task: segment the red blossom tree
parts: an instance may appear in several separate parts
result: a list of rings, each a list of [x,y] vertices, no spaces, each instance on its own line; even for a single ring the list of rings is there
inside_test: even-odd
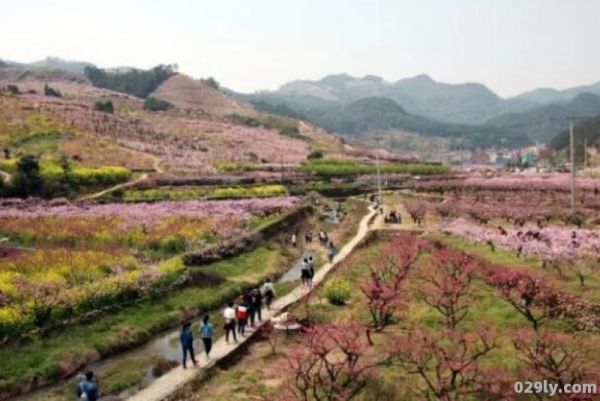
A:
[[[475,259],[466,253],[442,249],[435,252],[432,257],[430,266],[422,270],[419,276],[423,283],[417,290],[424,301],[443,315],[447,329],[455,329],[458,323],[464,319],[467,314],[471,301],[469,294],[470,285],[475,275],[478,264]]]
[[[557,293],[550,288],[546,287],[541,280],[524,273],[501,266],[490,266],[487,275],[488,282],[493,286],[499,289],[506,300],[523,316],[532,324],[533,328],[537,331],[540,325],[551,317],[555,317],[559,313],[560,301]]]
[[[422,252],[427,248],[427,242],[417,238],[403,235],[396,238],[386,247],[382,251],[377,262],[370,266],[370,277],[363,282],[360,288],[367,299],[367,304],[372,320],[367,333],[369,341],[372,345],[370,334],[371,330],[380,331],[392,322],[394,315],[404,304],[405,299],[402,289],[404,283],[410,271],[414,266]]]
[[[332,324],[312,327],[306,330],[301,339],[301,343],[290,351],[287,360],[286,369],[289,380],[285,381],[285,388],[281,396],[281,400],[348,401],[355,397],[371,377],[376,373],[377,367],[392,360],[393,354],[383,355],[379,354],[375,355],[368,354],[369,346],[364,335],[364,327],[356,323],[349,323],[342,325]]]
[[[481,399],[480,395],[492,389],[488,373],[479,366],[479,361],[495,347],[494,333],[484,330],[476,334],[469,334],[457,331],[447,331],[436,335],[418,330],[412,333],[407,339],[399,344],[398,351],[399,360],[410,374],[415,374],[422,378],[422,386],[419,390],[426,400],[459,401],[470,395],[477,399]]]
[[[598,372],[594,372],[591,363],[593,359],[590,355],[591,351],[590,344],[573,336],[561,333],[537,332],[526,329],[522,329],[515,332],[512,337],[513,344],[524,364],[520,372],[523,377],[535,380],[545,379],[558,384],[561,389],[565,384],[584,383],[595,383],[598,379]],[[567,394],[556,394],[563,399],[569,399]]]

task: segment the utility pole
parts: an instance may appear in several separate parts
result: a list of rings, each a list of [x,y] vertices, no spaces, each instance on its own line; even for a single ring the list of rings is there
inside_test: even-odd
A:
[[[574,146],[574,138],[573,121],[574,120],[570,119],[570,127],[569,125],[570,133],[570,152],[571,174],[571,200],[570,198],[571,209],[575,209],[575,169]]]
[[[584,170],[587,169],[587,138],[584,138]]]
[[[378,197],[378,203],[380,206],[382,202],[381,187],[380,165],[379,156],[379,142],[381,138],[377,137],[375,138],[377,147],[376,150],[376,157],[377,173],[377,177]]]
[[[283,153],[281,156],[281,184],[283,187],[284,183],[284,164]]]

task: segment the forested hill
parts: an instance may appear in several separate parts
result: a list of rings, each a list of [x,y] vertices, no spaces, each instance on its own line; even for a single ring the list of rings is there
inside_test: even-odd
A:
[[[600,114],[599,116],[582,121],[574,125],[575,141],[575,147],[578,161],[582,159],[583,151],[583,146],[584,140],[587,140],[588,147],[600,145]],[[569,145],[570,140],[569,135],[569,130],[565,130],[550,140],[550,146],[554,149],[559,151],[566,149]]]
[[[527,136],[505,134],[498,128],[489,126],[446,123],[440,122],[407,112],[402,106],[390,99],[382,97],[369,97],[358,100],[346,105],[332,104],[322,100],[318,107],[298,107],[298,103],[276,103],[267,98],[251,101],[258,109],[267,105],[267,111],[276,112],[280,110],[287,115],[301,115],[310,121],[330,131],[357,139],[361,139],[376,131],[391,131],[398,130],[417,134],[429,138],[436,137],[447,138],[466,147],[484,147],[498,145],[508,140],[512,146],[523,146],[531,143]]]
[[[532,141],[536,142],[547,143],[566,128],[570,117],[585,118],[590,118],[600,114],[600,96],[589,93],[584,93],[576,96],[571,102],[561,103],[556,103],[536,108],[526,112],[518,113],[514,113],[502,115],[488,121],[488,125],[496,127],[513,136],[528,136]]]

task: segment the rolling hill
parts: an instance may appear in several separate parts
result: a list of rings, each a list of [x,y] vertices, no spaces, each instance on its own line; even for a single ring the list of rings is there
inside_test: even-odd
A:
[[[600,82],[589,85],[580,86],[563,90],[561,91],[551,88],[541,88],[521,94],[512,98],[526,101],[538,104],[539,105],[546,105],[551,103],[564,102],[569,102],[582,93],[590,93],[600,95]]]
[[[153,171],[185,175],[216,173],[223,163],[250,164],[257,166],[280,163],[283,154],[288,165],[303,162],[311,150],[320,149],[338,152],[343,151],[342,141],[309,123],[286,117],[281,117],[256,110],[253,106],[233,98],[199,80],[175,73],[158,83],[149,95],[172,103],[173,107],[165,111],[151,111],[144,108],[145,99],[132,95],[122,86],[114,87],[122,91],[95,86],[86,74],[15,64],[0,66],[0,148],[7,148],[12,155],[35,153],[43,160],[57,164],[63,155],[80,166],[120,165],[134,170]],[[111,111],[101,111],[99,104],[112,103]],[[153,77],[142,70],[132,72],[141,77]]]

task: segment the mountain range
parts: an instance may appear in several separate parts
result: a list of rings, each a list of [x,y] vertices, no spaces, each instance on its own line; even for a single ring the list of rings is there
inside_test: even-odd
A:
[[[301,104],[305,102],[313,101],[349,103],[356,100],[368,97],[384,97],[395,101],[408,112],[439,121],[464,124],[482,124],[491,118],[504,113],[521,112],[551,103],[568,102],[580,94],[587,92],[600,95],[600,83],[558,91],[554,89],[539,89],[506,99],[499,96],[484,85],[477,83],[450,84],[436,81],[427,75],[421,75],[392,82],[388,82],[379,77],[371,75],[360,78],[345,74],[327,75],[319,81],[296,80],[285,84],[276,91],[265,93],[272,96],[288,99]]]
[[[330,130],[355,137],[367,136],[374,130],[400,130],[429,137],[454,138],[456,143],[469,147],[486,147],[491,145],[520,146],[536,143],[546,143],[563,130],[569,116],[592,117],[600,114],[600,83],[563,90],[541,89],[508,98],[502,98],[480,83],[452,84],[437,82],[425,74],[393,82],[371,75],[359,78],[345,74],[327,75],[318,81],[296,80],[283,85],[278,90],[238,96],[260,107],[267,108],[274,112],[278,110],[304,116],[309,120]]]
[[[296,80],[285,84],[275,91],[262,91],[251,94],[242,94],[223,88],[220,92],[245,104],[250,103],[257,109],[270,113],[311,122],[333,132],[359,140],[363,140],[380,134],[399,137],[405,134],[420,136],[426,141],[444,140],[448,146],[485,147],[498,145],[516,147],[537,143],[548,143],[565,129],[569,117],[592,117],[600,115],[600,83],[559,90],[548,88],[541,88],[508,98],[503,98],[481,83],[450,84],[436,81],[426,74],[391,82],[374,75],[356,77],[346,74],[325,75],[321,80]],[[54,58],[48,59],[24,66],[53,70],[57,69],[76,74],[93,65],[83,61],[72,62]],[[394,141],[400,150],[404,150],[402,141]],[[111,70],[123,73],[130,67]]]

